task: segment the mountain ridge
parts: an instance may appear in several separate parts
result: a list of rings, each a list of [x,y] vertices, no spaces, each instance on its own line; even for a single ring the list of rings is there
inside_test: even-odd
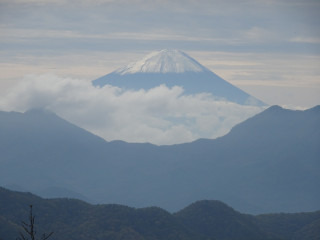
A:
[[[33,194],[13,191],[0,187],[0,239],[15,239],[21,230],[22,233],[21,222],[26,220],[29,214],[29,206],[33,204],[33,213],[36,218],[35,223],[37,233],[53,231],[52,239],[67,240],[82,240],[87,239],[98,240],[103,239],[166,240],[186,240],[190,239],[209,240],[237,240],[241,239],[270,240],[317,240],[317,228],[320,217],[320,211],[305,213],[254,215],[243,214],[222,202],[215,200],[203,200],[192,203],[174,213],[170,213],[158,207],[152,207],[134,208],[117,204],[94,205],[75,199],[60,198],[56,199],[43,199]],[[300,235],[307,232],[309,235]]]
[[[24,189],[35,192],[52,187],[62,187],[91,198],[94,203],[117,203],[137,207],[155,205],[173,211],[188,203],[201,199],[218,199],[244,212],[253,213],[266,213],[284,211],[291,212],[296,210],[311,211],[319,208],[319,197],[318,190],[320,162],[319,138],[320,107],[311,110],[295,111],[280,109],[278,113],[272,108],[234,127],[229,134],[214,140],[202,139],[191,143],[163,146],[148,144],[132,144],[121,141],[108,142],[74,126],[62,124],[47,120],[47,115],[35,114],[32,119],[28,114],[17,114],[21,120],[12,121],[10,113],[0,112],[0,182],[4,185],[17,185]],[[40,118],[33,123],[28,120]],[[19,129],[26,129],[26,131],[16,131]],[[39,126],[36,122],[42,122]]]

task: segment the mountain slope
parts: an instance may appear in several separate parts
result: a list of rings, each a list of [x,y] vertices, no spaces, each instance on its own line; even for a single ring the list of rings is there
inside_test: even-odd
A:
[[[178,212],[175,215],[181,222],[191,230],[195,232],[200,232],[207,236],[217,239],[221,240],[234,239],[242,240],[249,239],[253,239],[257,240],[262,239],[266,239],[266,233],[259,229],[259,228],[254,221],[254,219],[246,215],[241,214],[237,212],[230,207],[223,203],[218,201],[207,201],[199,201],[192,204]]]
[[[1,155],[0,162],[1,166],[0,171],[0,180],[3,185],[15,185],[22,189],[46,191],[46,187],[65,186],[66,187],[64,179],[79,174],[85,176],[85,166],[89,164],[88,159],[95,156],[95,151],[100,151],[105,145],[105,140],[94,135],[60,118],[56,114],[42,110],[36,109],[27,112],[23,114],[14,112],[0,112],[0,130],[1,128],[0,147]],[[75,193],[68,197],[76,197]]]
[[[17,238],[19,231],[24,232],[20,227],[21,221],[26,221],[28,214],[30,204],[33,204],[33,212],[36,217],[36,229],[39,234],[46,232],[55,232],[51,239],[68,240],[78,239],[76,240],[87,239],[97,240],[108,239],[115,239],[154,240],[195,239],[204,239],[200,234],[192,232],[176,220],[174,216],[164,210],[155,207],[151,208],[136,209],[125,206],[117,205],[113,204],[109,205],[91,205],[78,200],[66,199],[59,199],[45,200],[29,193],[13,192],[0,187],[0,218],[5,224],[0,227],[0,236],[6,239],[10,239],[15,233]],[[14,227],[7,227],[10,225]]]
[[[202,167],[200,177],[215,173],[215,177],[206,178],[206,181],[223,183],[224,189],[216,188],[215,191],[224,191],[228,188],[232,194],[238,198],[238,203],[227,199],[223,200],[243,211],[246,210],[237,205],[241,202],[245,203],[249,201],[254,204],[247,206],[246,212],[251,208],[254,213],[255,203],[266,212],[274,212],[281,211],[294,212],[294,209],[299,209],[303,204],[306,208],[300,210],[307,211],[317,210],[320,195],[317,190],[320,186],[320,131],[319,127],[320,119],[320,106],[304,111],[296,111],[283,109],[277,106],[273,106],[261,113],[239,124],[232,129],[229,134],[215,140],[200,140],[184,146],[191,155],[193,151],[202,152],[201,158],[208,170]],[[218,171],[211,170],[218,167]]]
[[[267,214],[256,216],[257,223],[261,229],[265,232],[269,232],[271,235],[278,236],[284,239],[301,240],[316,239],[320,239],[319,231],[320,215],[320,211],[309,213],[295,213],[287,214],[283,213],[279,214]]]
[[[204,72],[209,70],[203,66],[194,59],[182,52],[177,50],[170,50],[166,49],[158,52],[153,52],[149,54],[145,57],[139,61],[132,63],[117,70],[115,72],[121,75],[131,74],[136,73],[172,73],[195,72]]]
[[[278,206],[287,206],[287,212],[309,202],[310,205],[316,206],[320,196],[316,189],[320,187],[320,131],[319,127],[320,119],[320,110],[319,106],[305,111],[297,111],[281,109],[280,107],[275,106],[268,109],[262,113],[236,126],[225,138],[221,138],[219,144],[226,146],[235,144],[233,150],[227,154],[223,153],[226,159],[233,159],[233,162],[239,161],[243,164],[238,169],[247,180],[238,185],[238,194],[248,194],[256,188],[256,202],[260,202],[267,197],[270,202],[277,202]],[[297,200],[294,204],[283,200],[284,198]],[[258,185],[263,186],[260,192]],[[256,183],[251,183],[253,178]],[[265,206],[270,207],[267,202]],[[309,211],[312,209],[305,209]]]
[[[41,111],[32,111],[24,114],[0,112],[0,183],[4,186],[18,186],[23,189],[37,193],[46,193],[45,197],[54,197],[44,190],[48,189],[66,189],[70,192],[84,195],[83,199],[90,198],[92,202],[107,203],[117,203],[137,207],[158,206],[174,212],[191,202],[201,199],[216,199],[221,200],[243,212],[256,213],[311,211],[319,209],[320,157],[320,127],[320,106],[304,111],[293,111],[274,106],[235,127],[226,136],[213,140],[202,139],[191,143],[167,146],[157,146],[149,144],[131,144],[119,141],[108,142],[73,125],[53,114]],[[66,197],[75,197],[71,194]]]
[[[134,62],[115,71],[99,78],[93,81],[93,85],[102,87],[107,84],[120,87],[126,89],[133,89],[137,90],[142,89],[149,89],[164,84],[169,87],[178,86],[182,86],[185,94],[193,94],[205,92],[210,93],[219,100],[224,100],[247,105],[265,105],[264,103],[224,80],[203,66],[194,59],[182,52],[177,50],[162,50],[160,51],[151,53],[142,59],[136,62]]]
[[[320,219],[320,212],[285,214],[273,214],[257,216],[241,214],[222,202],[212,200],[198,201],[189,205],[177,213],[171,214],[160,208],[156,207],[143,208],[137,209],[117,204],[99,205],[93,205],[74,199],[43,199],[32,194],[10,191],[0,187],[0,239],[15,239],[21,230],[21,221],[26,221],[29,214],[29,204],[33,205],[33,213],[35,217],[35,225],[38,236],[43,233],[55,232],[50,239],[69,240],[76,240],[89,239],[96,240],[109,239],[159,240],[164,239],[185,240],[189,239],[208,240],[238,240],[242,239],[269,240],[289,240],[302,239],[315,240],[319,239],[317,234],[317,225]]]

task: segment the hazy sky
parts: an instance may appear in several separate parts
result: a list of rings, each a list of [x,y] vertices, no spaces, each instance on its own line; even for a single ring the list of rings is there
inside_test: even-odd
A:
[[[182,50],[226,80],[271,105],[275,104],[293,107],[312,107],[320,103],[320,0],[314,0],[192,0],[150,1],[142,0],[0,0],[0,95],[0,110],[25,110],[45,101],[38,96],[51,96],[50,108],[60,113],[67,112],[66,108],[56,109],[62,100],[66,106],[66,96],[61,97],[63,92],[67,92],[70,86],[75,89],[74,81],[78,81],[79,86],[99,77],[140,58],[152,51],[165,48]],[[91,98],[84,94],[98,95],[95,88],[84,92],[81,98]],[[161,88],[160,92],[174,95],[177,90]],[[28,97],[21,95],[28,90],[29,102],[21,102]],[[205,101],[202,96],[196,96],[195,101]],[[147,93],[139,101],[148,101]],[[251,109],[246,116],[258,111]],[[128,95],[116,93],[113,97],[121,96]],[[37,91],[36,98],[29,97]],[[162,128],[164,123],[154,123]],[[243,120],[243,116],[232,123]],[[62,91],[61,84],[66,87]],[[104,99],[107,103],[111,99]],[[123,103],[128,100],[123,98]]]
[[[312,106],[320,103],[320,2],[316,0],[248,0],[241,1],[229,0],[175,0],[171,1],[161,0],[81,0],[77,1],[57,0],[0,0],[0,54],[1,88],[13,83],[12,79],[21,78],[27,74],[55,73],[59,75],[89,79],[94,79],[143,56],[150,51],[166,48],[175,48],[185,51],[207,67],[230,82],[248,91],[255,96],[271,104],[280,104],[306,106]]]

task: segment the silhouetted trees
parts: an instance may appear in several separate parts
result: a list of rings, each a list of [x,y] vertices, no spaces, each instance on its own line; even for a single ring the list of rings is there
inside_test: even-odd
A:
[[[35,229],[35,217],[33,214],[32,209],[32,205],[30,205],[30,207],[29,222],[27,223],[23,221],[22,222],[22,227],[24,230],[24,234],[20,232],[20,237],[16,239],[19,240],[46,240],[50,238],[52,236],[53,232],[49,233],[48,236],[45,232],[41,237],[42,238],[36,238],[36,233],[37,233]]]

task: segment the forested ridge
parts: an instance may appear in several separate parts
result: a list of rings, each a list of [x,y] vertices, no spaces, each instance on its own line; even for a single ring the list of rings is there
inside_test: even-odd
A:
[[[0,240],[16,239],[22,230],[20,223],[28,218],[30,204],[34,205],[35,225],[38,233],[54,231],[51,240],[81,240],[87,239],[98,240],[107,239],[115,240],[122,239],[145,240],[178,239],[221,240],[244,239],[267,240],[297,240],[314,240],[319,239],[320,219],[320,211],[308,213],[302,213],[253,215],[243,214],[235,210],[222,202],[213,200],[205,200],[196,202],[175,213],[170,213],[158,207],[134,208],[116,204],[108,204],[94,205],[75,199],[44,199],[30,193],[15,192],[0,187]]]

